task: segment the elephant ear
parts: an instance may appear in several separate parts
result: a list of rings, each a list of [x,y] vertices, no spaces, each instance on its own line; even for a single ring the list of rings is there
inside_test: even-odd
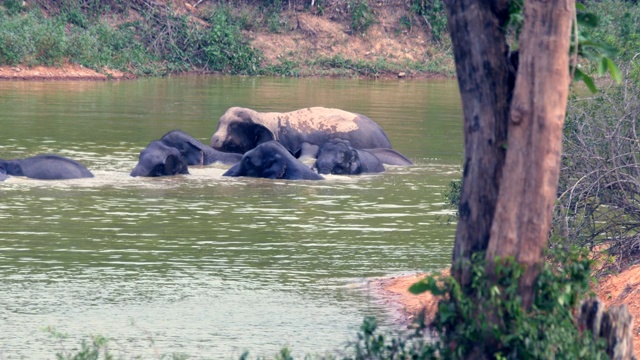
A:
[[[252,130],[254,138],[254,146],[257,146],[263,143],[270,141],[275,140],[275,138],[272,132],[264,126],[259,124],[253,124],[253,128]]]
[[[349,153],[348,157],[349,155],[350,174],[359,174],[362,172],[361,163],[359,157],[358,151],[355,149],[350,149]]]
[[[165,160],[164,167],[164,171],[165,175],[185,174],[189,174],[188,169],[184,160],[182,157],[173,154],[169,154]]]
[[[276,179],[282,179],[287,171],[287,167],[286,160],[279,154],[275,154],[270,161],[269,166],[264,168],[263,175],[265,178]]]
[[[8,178],[7,173],[7,172],[4,166],[0,163],[0,181],[4,181],[5,180]]]

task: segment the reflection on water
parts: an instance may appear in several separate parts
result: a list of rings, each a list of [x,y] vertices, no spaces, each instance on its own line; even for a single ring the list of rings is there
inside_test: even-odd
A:
[[[140,355],[157,358],[159,353],[184,352],[195,358],[234,358],[247,348],[254,355],[273,355],[283,345],[289,345],[297,355],[341,348],[354,334],[364,314],[385,315],[383,308],[370,296],[364,284],[369,277],[442,268],[449,263],[454,227],[447,225],[442,194],[450,180],[458,178],[462,145],[459,102],[455,82],[390,82],[240,78],[179,78],[106,83],[0,83],[0,158],[26,157],[40,153],[56,153],[82,161],[97,177],[67,181],[41,181],[12,177],[0,186],[0,358],[50,358],[59,350],[73,348],[85,335],[100,334],[114,339],[114,348],[125,356]],[[308,106],[328,106],[362,113],[381,123],[396,148],[417,163],[409,168],[390,167],[386,173],[356,177],[329,176],[323,181],[281,181],[222,177],[225,166],[190,167],[191,175],[168,178],[129,178],[141,149],[173,128],[183,129],[206,143],[216,127],[216,119],[230,106],[246,106],[262,111],[288,111]],[[64,340],[53,339],[42,329],[50,325],[70,336]]]

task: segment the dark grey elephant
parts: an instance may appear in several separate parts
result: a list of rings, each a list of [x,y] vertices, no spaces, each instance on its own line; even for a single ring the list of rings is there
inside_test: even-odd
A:
[[[152,142],[140,153],[139,162],[131,173],[131,176],[143,176],[147,177],[168,176],[183,174],[189,174],[188,169],[188,165],[207,165],[215,163],[220,163],[228,165],[237,163],[242,159],[242,154],[231,153],[227,153],[216,150],[200,142],[185,132],[180,130],[173,130],[165,134],[161,139]]]
[[[376,149],[366,150],[356,149],[352,147],[349,141],[340,139],[331,139],[323,144],[318,151],[316,161],[312,167],[316,171],[321,174],[354,175],[365,173],[377,173],[385,171],[383,163],[395,165],[410,165],[411,161],[396,151],[389,149]]]
[[[81,178],[90,178],[94,176],[85,166],[78,162],[69,158],[57,155],[38,155],[32,157],[21,159],[4,160],[0,159],[0,181],[7,179],[8,175],[15,176],[22,176],[35,179],[46,180],[74,179]]]
[[[178,149],[186,161],[188,165],[207,165],[215,163],[220,163],[228,165],[233,165],[241,160],[242,154],[224,152],[216,150],[209,146],[202,143],[183,131],[179,130],[172,130],[163,136],[160,140],[166,145]]]
[[[341,138],[350,141],[354,148],[391,148],[391,144],[386,134],[380,126],[371,119],[363,115],[349,112],[343,110],[319,107],[312,107],[284,113],[276,112],[268,112],[262,113],[248,108],[234,107],[229,109],[220,117],[217,129],[211,139],[211,147],[224,152],[244,153],[267,141],[275,140],[279,142],[291,153],[298,157],[304,144],[319,146],[331,138]]]
[[[276,179],[299,180],[320,180],[325,179],[313,171],[307,166],[294,157],[287,149],[278,142],[274,141],[270,141],[261,144],[244,154],[241,161],[230,168],[230,169],[222,175],[236,177],[240,176],[251,177]]]
[[[181,174],[189,174],[187,162],[178,149],[169,146],[159,140],[153,140],[146,148],[142,150],[139,156],[139,160],[137,164],[130,174],[131,176],[135,177],[139,176],[148,177],[171,176]]]

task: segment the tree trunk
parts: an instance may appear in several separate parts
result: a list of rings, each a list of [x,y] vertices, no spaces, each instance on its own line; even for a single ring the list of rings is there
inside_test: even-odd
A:
[[[468,284],[470,280],[468,261],[472,253],[486,250],[493,220],[504,159],[510,94],[508,52],[503,27],[508,17],[509,1],[446,0],[448,22],[455,58],[458,82],[463,104],[465,154],[461,197],[459,207],[459,220],[457,228],[452,265],[452,274],[463,286]]]
[[[533,284],[538,273],[543,250],[546,246],[550,229],[553,206],[555,201],[559,174],[562,142],[562,129],[564,121],[570,80],[569,71],[569,48],[572,22],[574,18],[575,0],[546,1],[542,0],[529,0],[525,2],[524,17],[525,21],[520,37],[519,64],[510,115],[508,148],[487,253],[488,265],[497,257],[513,256],[526,269],[520,281],[519,293],[522,297],[524,306],[529,307],[534,300]]]

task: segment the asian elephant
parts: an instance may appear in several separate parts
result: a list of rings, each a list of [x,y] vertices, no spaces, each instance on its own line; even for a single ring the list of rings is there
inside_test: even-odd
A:
[[[298,157],[300,153],[304,143],[319,146],[331,138],[338,138],[349,140],[354,148],[362,149],[367,148],[393,148],[386,134],[380,126],[371,119],[363,115],[338,109],[318,107],[312,107],[284,113],[276,112],[266,112],[262,113],[248,108],[232,107],[220,117],[217,129],[213,135],[210,143],[213,148],[225,152],[244,153],[267,141],[275,140],[279,142],[291,153]]]
[[[90,178],[94,176],[85,166],[78,162],[69,158],[57,155],[50,155],[37,155],[32,157],[21,159],[4,160],[0,159],[0,181],[6,180],[9,175],[14,176],[22,176],[35,179],[46,180],[74,179],[81,178]]]
[[[274,140],[261,144],[244,154],[241,161],[233,166],[222,175],[236,177],[241,176],[263,178],[295,180],[321,180],[325,178],[313,171],[309,167],[298,160],[282,145]]]
[[[135,177],[139,176],[146,177],[171,176],[181,174],[189,174],[187,162],[178,149],[167,145],[163,142],[159,140],[153,140],[146,148],[142,150],[139,156],[139,160],[137,164],[130,174],[131,176]]]
[[[183,131],[179,130],[172,130],[163,136],[160,140],[166,145],[178,149],[186,161],[188,165],[209,165],[217,162],[228,165],[233,165],[241,160],[242,154],[224,152],[216,150],[209,146],[202,143]]]
[[[354,175],[365,173],[377,173],[385,171],[383,163],[390,163],[394,165],[410,165],[411,161],[396,151],[389,149],[375,149],[367,150],[356,149],[352,147],[349,141],[340,139],[331,139],[323,144],[319,149],[316,160],[312,168],[316,171],[321,174]]]

